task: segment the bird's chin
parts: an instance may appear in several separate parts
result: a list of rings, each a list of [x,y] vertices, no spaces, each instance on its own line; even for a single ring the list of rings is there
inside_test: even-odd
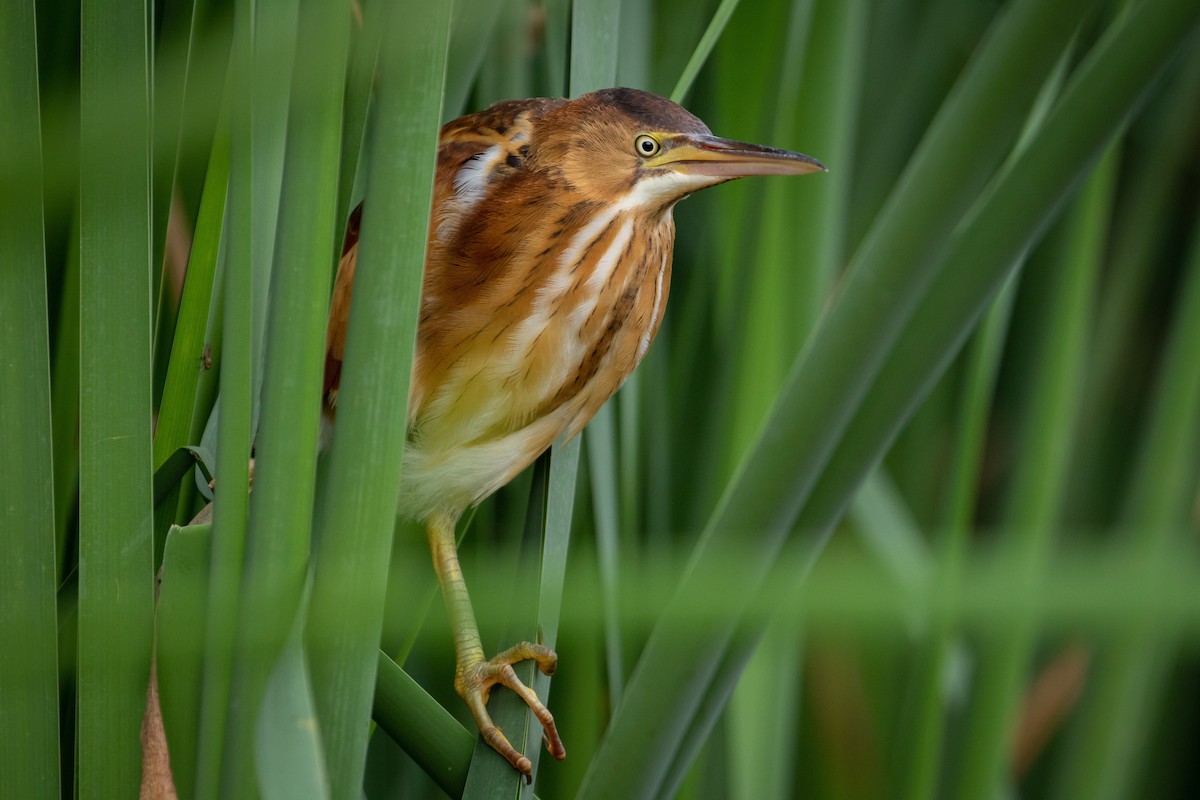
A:
[[[634,205],[661,205],[665,202],[676,202],[701,189],[729,180],[725,177],[686,172],[672,168],[644,178],[637,183],[628,197],[628,202]]]

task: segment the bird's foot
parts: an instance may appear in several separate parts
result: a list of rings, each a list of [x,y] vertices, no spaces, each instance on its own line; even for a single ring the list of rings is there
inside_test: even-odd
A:
[[[550,753],[558,760],[565,758],[565,752],[552,715],[536,694],[517,677],[511,665],[527,660],[534,660],[543,674],[552,676],[557,664],[557,654],[543,645],[522,642],[488,660],[467,664],[460,664],[455,681],[455,689],[468,706],[485,741],[526,777],[527,782],[532,781],[532,765],[529,759],[513,747],[503,732],[494,724],[486,707],[493,685],[503,685],[517,693],[533,712],[543,727],[546,746]]]

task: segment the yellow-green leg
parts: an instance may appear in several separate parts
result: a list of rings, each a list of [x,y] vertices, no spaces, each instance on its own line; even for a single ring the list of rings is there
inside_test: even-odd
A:
[[[553,651],[539,644],[522,642],[489,659],[485,659],[479,633],[458,559],[455,538],[455,516],[438,514],[427,519],[427,531],[435,569],[443,592],[454,635],[456,662],[455,689],[468,706],[485,741],[530,780],[532,776],[531,761],[512,746],[502,731],[494,724],[486,707],[492,687],[498,684],[508,687],[520,696],[542,724],[548,750],[557,759],[565,758],[565,750],[559,737],[552,715],[534,692],[517,678],[511,665],[526,660],[533,660],[544,674],[553,675],[558,658]]]

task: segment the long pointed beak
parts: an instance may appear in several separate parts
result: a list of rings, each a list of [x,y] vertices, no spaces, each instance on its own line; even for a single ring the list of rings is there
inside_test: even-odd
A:
[[[800,153],[766,146],[746,143],[703,134],[677,134],[665,138],[663,151],[654,161],[654,166],[668,167],[683,173],[725,178],[735,178],[759,175],[795,175],[826,171],[826,167],[816,159]]]

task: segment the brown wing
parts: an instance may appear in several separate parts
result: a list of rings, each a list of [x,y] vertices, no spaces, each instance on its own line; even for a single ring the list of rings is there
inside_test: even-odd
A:
[[[456,186],[456,179],[465,167],[495,145],[502,145],[504,156],[491,161],[484,179],[489,181],[520,169],[524,158],[524,148],[532,134],[532,126],[541,115],[564,102],[558,99],[535,98],[499,102],[484,110],[446,123],[440,131],[438,161],[435,177],[424,288],[426,299],[430,294],[431,279],[441,275],[446,261],[446,248],[435,248],[439,231],[448,229],[442,224],[455,217],[460,218],[470,214],[475,204],[463,202],[461,186]],[[323,396],[326,413],[332,418],[336,409],[356,264],[362,208],[361,203],[350,215],[332,297],[327,335]],[[439,310],[423,300],[418,338],[418,364],[422,345],[429,327],[436,326]],[[423,376],[419,370],[414,377],[414,398],[422,397]]]

